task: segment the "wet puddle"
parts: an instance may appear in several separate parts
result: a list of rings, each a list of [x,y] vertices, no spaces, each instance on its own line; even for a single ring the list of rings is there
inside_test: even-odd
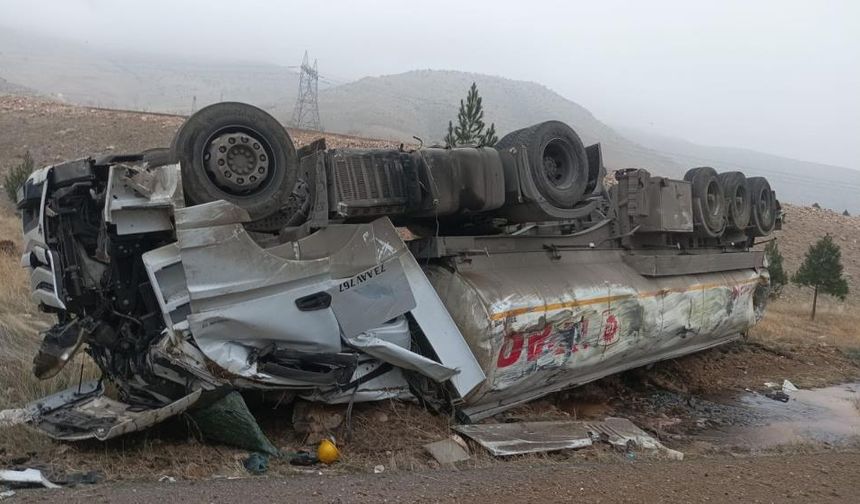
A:
[[[748,393],[742,396],[732,406],[743,412],[741,421],[725,424],[712,429],[706,429],[695,437],[721,445],[760,449],[771,448],[782,445],[813,442],[837,445],[857,440],[860,435],[860,383],[851,383],[816,389],[799,390],[788,393],[789,401],[781,402],[757,393]]]

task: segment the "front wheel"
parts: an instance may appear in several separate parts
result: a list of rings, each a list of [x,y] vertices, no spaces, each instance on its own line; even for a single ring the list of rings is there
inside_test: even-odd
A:
[[[226,200],[246,210],[253,220],[262,219],[278,211],[287,200],[296,181],[297,163],[295,148],[287,132],[279,122],[263,110],[247,104],[225,101],[205,107],[187,119],[175,135],[171,148],[171,157],[180,163],[186,200],[192,205],[219,200]]]

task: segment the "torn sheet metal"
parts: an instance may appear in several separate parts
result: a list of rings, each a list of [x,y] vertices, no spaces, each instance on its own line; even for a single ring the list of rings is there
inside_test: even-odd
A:
[[[660,450],[673,459],[679,460],[683,459],[683,454],[665,447],[656,439],[625,418],[609,417],[601,421],[561,421],[458,425],[452,427],[457,431],[473,439],[495,456],[505,456],[537,452],[544,452],[580,448],[590,446],[595,442],[603,442],[623,450],[637,449]]]
[[[477,442],[495,456],[506,456],[530,453],[582,448],[592,446],[592,438],[586,425],[580,422],[564,421],[551,421],[547,422],[527,422],[492,424],[457,425],[452,428]]]
[[[173,229],[171,218],[175,209],[184,206],[180,168],[178,164],[152,168],[119,164],[109,167],[106,201],[104,212],[105,222],[115,224],[118,235],[145,233],[156,231],[168,231]]]
[[[457,370],[445,366],[428,358],[415,353],[405,348],[379,338],[374,331],[370,331],[350,338],[344,337],[344,341],[349,345],[380,360],[394,365],[404,369],[420,372],[438,382],[442,382],[456,375]]]
[[[601,421],[583,423],[591,434],[602,441],[619,448],[664,449],[663,445],[656,439],[634,424],[628,418],[608,417]]]
[[[104,396],[104,387],[97,381],[90,381],[51,395],[29,404],[27,408],[32,417],[30,424],[55,439],[67,441],[75,441],[94,438],[103,441],[128,433],[143,430],[162,421],[185,411],[198,401],[202,391],[197,390],[171,403],[159,408],[145,409],[120,402]]]

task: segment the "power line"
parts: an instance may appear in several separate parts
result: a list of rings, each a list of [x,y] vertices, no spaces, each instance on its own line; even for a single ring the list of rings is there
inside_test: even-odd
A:
[[[307,51],[305,51],[301,67],[301,71],[299,81],[299,89],[293,116],[291,123],[294,128],[323,131],[319,114],[318,97],[318,87],[319,75],[318,71],[317,60],[315,59],[312,68],[309,64]]]

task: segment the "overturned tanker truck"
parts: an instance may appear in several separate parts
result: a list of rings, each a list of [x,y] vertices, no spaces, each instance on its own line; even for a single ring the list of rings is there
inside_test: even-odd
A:
[[[104,377],[30,404],[31,424],[58,439],[111,438],[211,402],[233,390],[271,390],[283,397],[333,403],[415,397],[437,409],[456,412],[461,422],[476,421],[532,399],[634,367],[699,351],[740,337],[761,318],[770,284],[762,253],[753,250],[754,242],[781,225],[780,207],[766,179],[735,172],[717,174],[711,167],[692,168],[682,180],[653,176],[643,169],[621,169],[607,186],[600,145],[584,146],[576,132],[561,122],[549,121],[510,133],[493,146],[377,150],[327,149],[322,139],[296,151],[286,130],[266,112],[241,103],[220,103],[202,109],[185,121],[169,148],[67,162],[35,171],[18,192],[26,247],[21,263],[31,270],[32,299],[58,320],[45,334],[33,370],[42,379],[55,375],[82,347],[98,365]],[[103,379],[115,384],[116,394],[106,397]]]

